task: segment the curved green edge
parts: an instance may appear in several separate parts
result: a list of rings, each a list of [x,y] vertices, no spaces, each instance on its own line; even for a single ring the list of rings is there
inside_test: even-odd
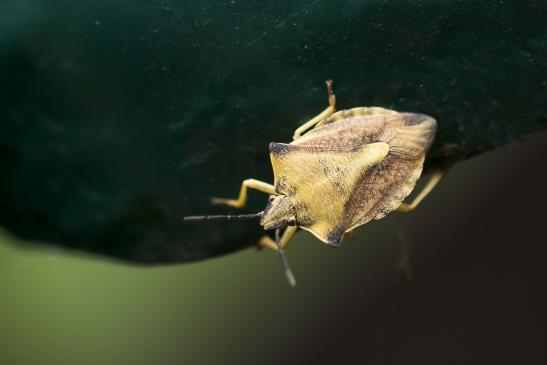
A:
[[[227,222],[184,224],[180,219],[187,214],[230,212],[209,206],[210,196],[236,196],[241,180],[252,177],[271,182],[272,176],[266,147],[270,141],[289,141],[295,127],[327,106],[323,79],[334,78],[339,110],[357,106],[376,106],[430,114],[439,120],[438,136],[427,161],[429,166],[461,160],[522,137],[547,125],[547,6],[533,1],[488,3],[475,1],[416,1],[405,3],[374,1],[276,1],[257,3],[190,0],[182,4],[163,2],[161,6],[143,0],[57,1],[8,0],[0,5],[0,145],[0,224],[19,238],[135,262],[152,264],[191,261],[233,252],[251,245],[263,233],[256,222]],[[265,202],[265,197],[253,193],[247,212],[259,211]]]

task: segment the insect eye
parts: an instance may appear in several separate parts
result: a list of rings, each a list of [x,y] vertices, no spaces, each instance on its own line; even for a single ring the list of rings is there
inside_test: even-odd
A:
[[[270,196],[268,199],[268,203],[270,203],[274,200],[274,196]]]

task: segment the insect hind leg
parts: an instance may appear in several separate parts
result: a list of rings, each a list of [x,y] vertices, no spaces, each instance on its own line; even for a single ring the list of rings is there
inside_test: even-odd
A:
[[[448,168],[440,168],[434,172],[431,176],[429,180],[423,188],[411,203],[403,203],[395,210],[398,212],[409,212],[415,209],[419,204],[433,189],[438,183],[445,174]]]

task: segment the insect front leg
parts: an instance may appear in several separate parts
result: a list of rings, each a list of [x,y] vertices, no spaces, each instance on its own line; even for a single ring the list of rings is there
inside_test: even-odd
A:
[[[281,249],[285,249],[288,245],[296,232],[298,228],[297,226],[287,226],[281,237],[280,241],[280,245]],[[258,241],[257,245],[261,248],[268,247],[274,250],[278,250],[276,243],[272,238],[267,235],[265,235]]]
[[[247,179],[243,181],[239,195],[238,199],[212,198],[212,204],[217,205],[227,205],[236,208],[240,208],[244,207],[246,202],[247,196],[247,190],[250,188],[272,195],[277,195],[277,194],[273,185],[258,180],[252,179]]]
[[[293,137],[293,140],[300,138],[306,131],[314,127],[315,125],[335,112],[335,106],[336,100],[335,96],[333,92],[333,80],[327,80],[326,82],[328,97],[329,106],[323,111],[318,115],[295,130]]]
[[[433,189],[438,183],[447,171],[447,168],[440,168],[434,172],[431,176],[429,180],[420,192],[414,199],[411,203],[402,203],[395,211],[402,212],[408,212],[414,210],[418,205]]]

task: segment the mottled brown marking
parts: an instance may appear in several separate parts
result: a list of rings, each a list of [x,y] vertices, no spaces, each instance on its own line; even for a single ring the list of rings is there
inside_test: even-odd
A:
[[[302,226],[308,226],[312,224],[313,220],[310,213],[308,205],[304,202],[302,201],[298,201],[295,205],[295,210],[297,213],[296,217],[297,221],[297,225]]]
[[[345,232],[345,228],[342,224],[338,226],[334,227],[330,232],[327,237],[327,243],[333,247],[339,247],[342,241],[343,236]]]
[[[275,143],[271,142],[269,146],[269,151],[276,156],[281,156],[286,154],[290,152],[292,148],[292,146],[288,144],[280,143]]]
[[[422,114],[406,113],[401,113],[404,117],[404,123],[406,126],[410,126],[422,123],[422,122],[426,122],[429,118],[428,116]]]
[[[344,197],[349,193],[340,180],[340,176],[343,176],[345,170],[340,166],[334,165],[328,161],[327,157],[322,157],[318,159],[325,176],[334,187],[338,193],[340,197]]]
[[[334,245],[339,244],[345,232],[374,219],[380,219],[398,207],[410,193],[421,173],[425,155],[434,138],[436,126],[435,120],[427,115],[410,113],[401,113],[381,108],[366,108],[362,107],[338,112],[320,122],[318,126],[290,144],[271,144],[270,147],[276,190],[289,196],[296,212],[297,224],[302,228],[310,231],[324,242]]]

